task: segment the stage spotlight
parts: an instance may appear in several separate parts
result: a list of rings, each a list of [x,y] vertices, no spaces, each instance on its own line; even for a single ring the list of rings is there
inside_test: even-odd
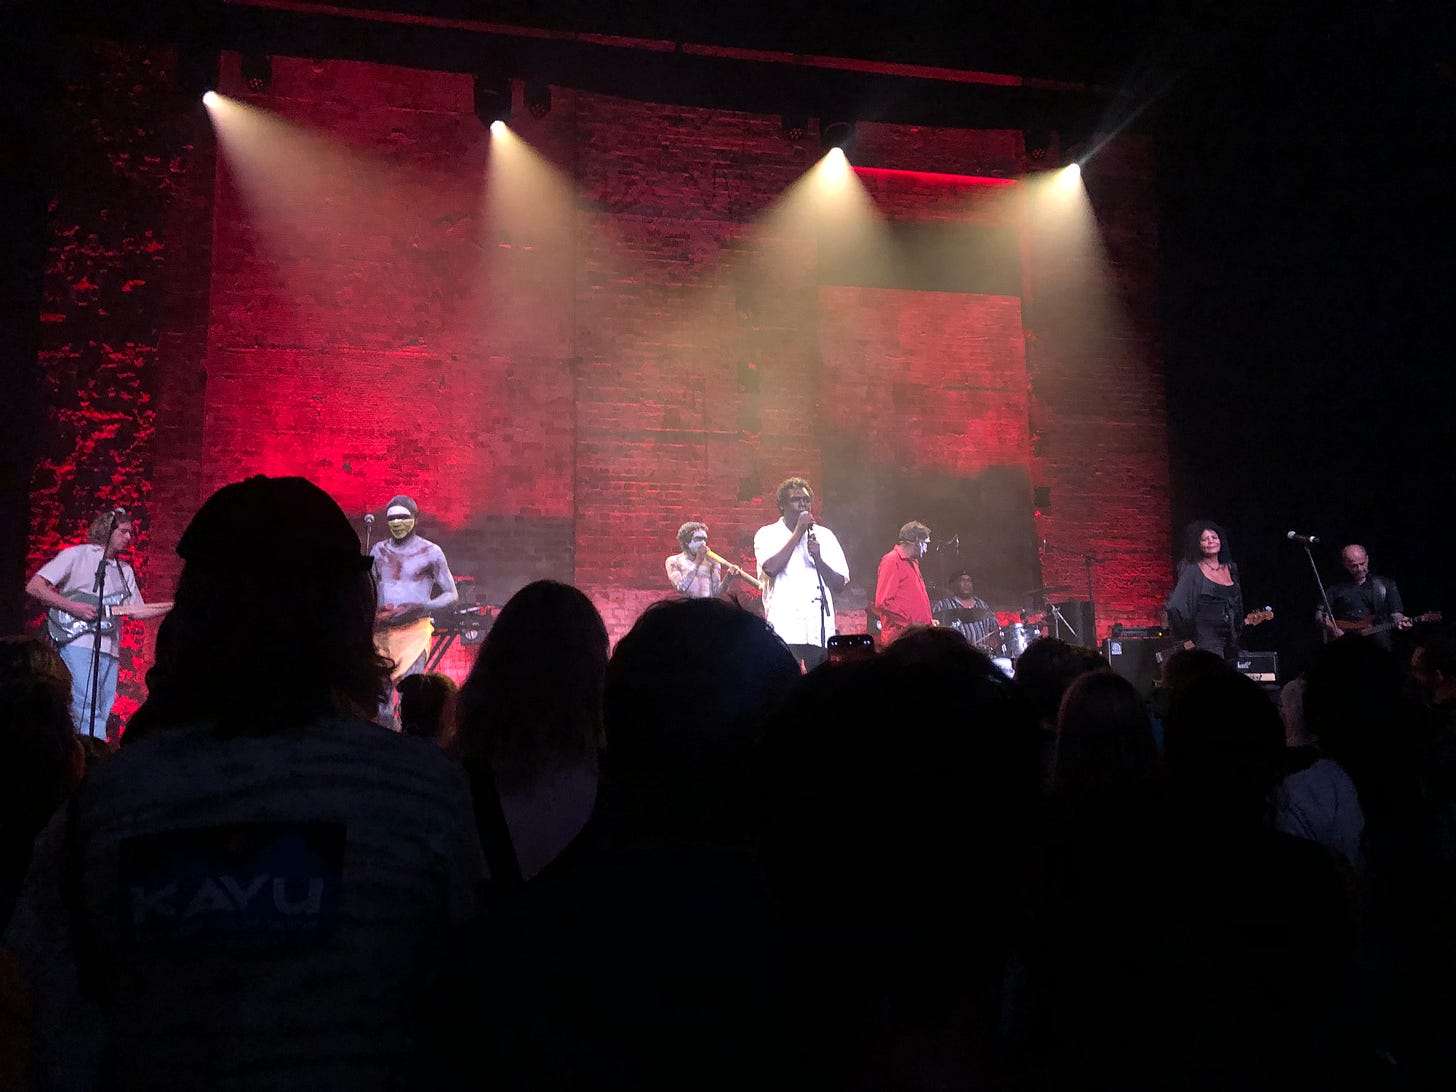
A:
[[[504,121],[497,119],[490,123],[489,130],[493,135],[498,136],[506,131],[506,125]]]
[[[781,115],[781,129],[784,137],[791,142],[797,143],[806,137],[808,123],[806,115],[801,112],[787,112]]]
[[[245,53],[241,60],[241,74],[244,84],[248,91],[258,93],[267,89],[272,81],[272,69],[271,58],[266,54]]]
[[[218,104],[219,98],[215,91],[209,90],[202,95],[202,101],[205,106],[211,108]]]
[[[504,123],[510,121],[512,104],[510,80],[504,78],[482,74],[477,74],[474,78],[473,100],[474,112],[483,125],[488,126],[497,121]]]
[[[835,149],[843,151],[853,139],[855,134],[855,127],[853,122],[838,120],[821,119],[820,134],[821,146],[826,152]]]
[[[539,82],[529,82],[525,85],[524,94],[524,102],[531,117],[538,120],[542,119],[550,112],[552,105],[552,93],[549,85]]]

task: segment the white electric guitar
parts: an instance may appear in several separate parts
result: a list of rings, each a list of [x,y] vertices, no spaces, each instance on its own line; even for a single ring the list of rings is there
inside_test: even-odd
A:
[[[116,629],[119,619],[128,617],[141,620],[159,617],[171,609],[172,601],[141,604],[121,604],[127,592],[116,592],[103,598],[99,603],[92,593],[76,593],[69,597],[75,601],[99,606],[96,620],[88,620],[58,608],[50,608],[47,612],[47,626],[50,637],[57,646],[63,646],[88,633],[108,635]]]

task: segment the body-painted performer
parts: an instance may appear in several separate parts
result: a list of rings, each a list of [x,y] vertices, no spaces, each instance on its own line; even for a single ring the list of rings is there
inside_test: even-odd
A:
[[[681,526],[677,535],[682,551],[666,558],[665,569],[668,581],[683,598],[706,598],[717,597],[737,579],[746,576],[740,568],[729,563],[725,565],[708,547],[708,526],[700,522],[690,521]]]
[[[424,669],[433,630],[430,614],[458,601],[458,591],[441,547],[414,532],[419,508],[411,497],[399,495],[390,500],[384,516],[391,535],[371,547],[379,605],[375,621],[375,642],[380,652],[392,662],[391,689],[380,711],[381,724],[396,728],[393,712],[394,684],[406,675],[418,674]]]

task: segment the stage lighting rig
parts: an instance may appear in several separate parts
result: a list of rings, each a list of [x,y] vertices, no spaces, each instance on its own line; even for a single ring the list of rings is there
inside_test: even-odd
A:
[[[544,82],[532,81],[526,83],[523,96],[524,104],[532,118],[539,120],[548,115],[552,107],[552,94],[550,86]]]
[[[855,126],[853,122],[844,120],[821,118],[820,129],[820,137],[821,147],[826,153],[836,148],[846,152],[855,135]]]
[[[273,78],[271,59],[267,54],[245,53],[241,59],[241,76],[246,89],[252,93],[259,93],[267,89],[271,84]]]
[[[486,73],[479,73],[474,76],[473,99],[474,112],[482,124],[488,127],[496,120],[507,124],[511,118],[512,106],[511,84],[509,79]]]

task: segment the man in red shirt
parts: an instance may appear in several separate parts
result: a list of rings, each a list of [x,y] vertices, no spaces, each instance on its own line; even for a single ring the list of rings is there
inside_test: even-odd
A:
[[[928,547],[931,532],[928,527],[917,521],[911,521],[900,529],[898,542],[880,561],[873,609],[881,622],[881,647],[885,647],[911,626],[932,624],[930,604],[919,564]]]

